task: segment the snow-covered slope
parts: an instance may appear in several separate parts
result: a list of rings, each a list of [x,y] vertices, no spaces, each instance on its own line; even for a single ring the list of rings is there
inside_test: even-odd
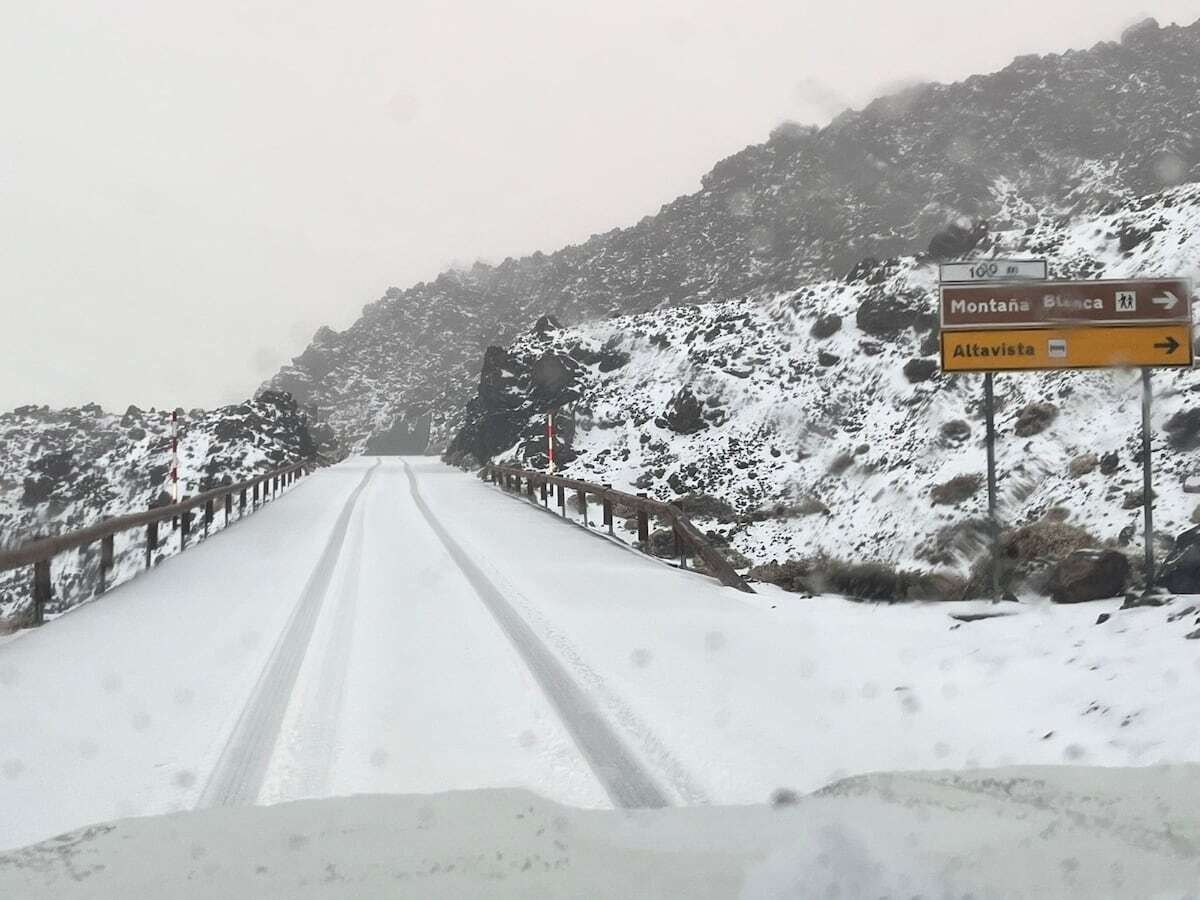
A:
[[[995,229],[1031,225],[1040,216],[1072,214],[1197,179],[1200,156],[1200,24],[1161,28],[1150,20],[1128,30],[1119,42],[1104,42],[1088,50],[1019,58],[1001,71],[948,85],[922,85],[843,114],[823,129],[783,126],[768,139],[717,163],[699,187],[637,223],[558,250],[452,272],[404,290],[392,287],[343,333],[321,328],[308,348],[270,381],[333,425],[347,450],[359,450],[371,439],[396,453],[443,447],[459,426],[461,405],[470,395],[479,356],[489,344],[505,344],[542,313],[572,322],[801,287],[812,280],[841,276],[862,258],[925,251],[950,255],[970,248],[984,219]]]
[[[910,257],[860,264],[847,279],[719,303],[687,305],[562,329],[545,322],[503,351],[492,349],[453,454],[544,460],[544,410],[560,403],[574,407],[574,421],[559,426],[577,457],[565,470],[570,475],[644,489],[665,500],[692,492],[710,493],[733,504],[736,520],[704,523],[756,562],[825,553],[842,559],[895,561],[920,567],[966,565],[954,526],[982,516],[985,506],[980,375],[941,377],[937,367],[936,266]],[[998,452],[1003,518],[1014,527],[1050,516],[1085,529],[1098,541],[1126,542],[1141,535],[1140,390],[1136,372],[1102,372],[998,375]],[[1200,274],[1200,186],[1189,185],[1128,203],[1115,203],[1101,215],[994,234],[976,249],[979,254],[1047,256],[1053,276],[1079,278]],[[1200,473],[1200,404],[1192,371],[1156,374],[1155,454],[1158,526],[1167,537],[1190,525],[1199,499],[1183,492],[1184,479]],[[545,382],[550,369],[561,375],[548,393]]]
[[[47,407],[23,407],[0,417],[0,546],[11,547],[38,536],[49,536],[85,527],[103,518],[139,511],[169,501],[172,427],[170,411],[143,411],[131,406],[124,415],[107,414],[96,404],[80,408],[52,410]],[[312,456],[314,449],[306,418],[288,395],[265,391],[252,401],[209,411],[199,410],[180,414],[180,496],[189,496]],[[65,608],[92,596],[99,548],[63,556],[54,560],[55,609]],[[0,621],[15,614],[30,603],[29,570],[0,573]],[[137,568],[141,535],[128,534],[117,537],[114,578],[118,581]],[[165,542],[164,555],[175,542]]]

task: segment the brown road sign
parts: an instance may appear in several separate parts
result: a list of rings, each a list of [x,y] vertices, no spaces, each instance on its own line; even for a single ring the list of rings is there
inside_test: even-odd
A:
[[[1123,325],[1190,321],[1190,284],[1182,279],[1148,279],[1144,280],[1053,282],[1014,282],[987,284],[946,284],[941,287],[941,323],[943,329],[978,328],[1031,328],[1061,325]]]
[[[1162,325],[1091,327],[1078,325],[1060,328],[943,331],[941,335],[942,347],[942,370],[948,372],[979,372],[1013,370],[1042,370],[1119,367],[1187,367],[1192,365],[1193,353],[1190,323],[1170,323]]]

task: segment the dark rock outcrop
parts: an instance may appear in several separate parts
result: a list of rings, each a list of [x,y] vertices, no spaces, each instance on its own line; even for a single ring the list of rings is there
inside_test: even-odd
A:
[[[975,248],[987,234],[987,223],[981,222],[968,228],[956,223],[952,223],[936,233],[929,243],[928,253],[931,258],[938,260],[944,260],[965,255]]]
[[[1200,446],[1200,407],[1195,407],[1177,413],[1172,416],[1164,423],[1163,428],[1172,447],[1179,450],[1192,450]]]
[[[839,331],[842,326],[842,317],[836,314],[826,314],[818,317],[814,322],[810,330],[811,336],[819,340],[826,339]]]
[[[918,325],[922,320],[924,312],[919,301],[914,298],[902,298],[878,292],[867,297],[860,306],[856,314],[856,323],[861,330],[872,336],[890,338],[895,337],[906,329]]]
[[[668,428],[677,434],[684,435],[696,433],[710,427],[705,419],[703,406],[700,400],[693,394],[691,390],[685,387],[680,390],[669,402],[663,417]]]
[[[1014,434],[1020,437],[1029,437],[1040,433],[1050,426],[1058,416],[1058,409],[1054,404],[1046,402],[1028,404],[1019,411],[1014,426]]]
[[[1158,575],[1160,583],[1173,593],[1200,593],[1200,525],[1187,530],[1176,536],[1172,550],[1160,568]]]
[[[508,450],[521,441],[524,449],[523,462],[540,467],[548,462],[547,417],[555,410],[555,459],[558,464],[565,464],[576,458],[571,446],[574,433],[574,417],[570,410],[579,397],[578,383],[584,365],[569,353],[548,349],[532,360],[521,358],[500,347],[487,348],[480,376],[478,393],[468,404],[464,424],[447,449],[446,459],[454,464],[467,465],[482,463]],[[546,336],[556,328],[546,326],[533,333]]]
[[[924,358],[915,358],[908,361],[903,368],[904,375],[910,383],[921,383],[929,380],[937,375],[940,367],[938,361]]]
[[[1107,549],[1080,549],[1072,552],[1052,570],[1049,586],[1052,600],[1058,603],[1075,603],[1120,596],[1124,591],[1129,580],[1131,569],[1128,558],[1118,551]]]

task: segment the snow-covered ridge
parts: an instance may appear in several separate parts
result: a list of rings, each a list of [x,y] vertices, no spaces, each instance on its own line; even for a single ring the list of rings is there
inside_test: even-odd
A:
[[[910,257],[862,264],[847,280],[822,281],[798,290],[668,309],[565,328],[527,332],[493,360],[455,449],[526,460],[544,452],[542,412],[554,402],[574,404],[573,460],[565,473],[626,488],[639,487],[664,500],[695,491],[722,497],[741,515],[782,505],[784,514],[752,522],[707,523],[756,562],[824,553],[854,560],[885,560],[918,566],[966,564],[946,544],[945,528],[984,514],[981,377],[938,375],[935,264]],[[1101,541],[1126,543],[1141,539],[1139,387],[1136,372],[1098,372],[998,375],[998,454],[1003,517],[1011,526],[1032,522],[1049,514],[1085,528]],[[1052,277],[1200,276],[1200,185],[1189,185],[1108,208],[1102,215],[993,234],[976,249],[979,255],[1047,256]],[[1156,517],[1161,536],[1168,537],[1190,525],[1200,499],[1182,491],[1184,479],[1199,473],[1200,381],[1190,370],[1155,374]],[[538,394],[531,370],[549,354],[570,370],[570,386],[554,400]]]
[[[270,381],[334,428],[345,451],[358,453],[373,439],[378,449],[409,453],[444,448],[461,424],[461,405],[470,397],[480,355],[489,344],[507,344],[540,315],[551,314],[568,323],[750,295],[793,291],[819,279],[841,276],[865,256],[886,257],[931,249],[948,256],[969,248],[971,227],[986,219],[994,229],[1025,228],[1045,217],[1085,214],[1110,201],[1120,202],[1200,178],[1200,157],[1193,135],[1200,134],[1200,24],[1162,27],[1148,21],[1088,50],[1019,58],[998,72],[951,84],[922,85],[842,115],[823,129],[788,126],[716,164],[699,187],[637,223],[558,250],[445,273],[432,282],[390,289],[343,332],[320,329],[309,346]],[[947,224],[965,223],[963,234],[947,230]]]
[[[170,411],[143,411],[131,406],[124,415],[107,414],[97,405],[76,408],[23,407],[0,416],[0,547],[14,546],[37,536],[50,536],[86,527],[104,518],[138,511],[169,501],[172,427]],[[180,414],[180,496],[187,496],[271,470],[312,455],[314,449],[306,418],[289,396],[264,391],[256,400],[208,411],[200,410]],[[70,606],[92,596],[99,549],[63,555],[54,561],[55,610]],[[0,573],[0,621],[15,614],[30,603],[28,570]],[[141,534],[117,535],[113,583],[131,575],[141,563]],[[162,556],[172,552],[178,543],[163,538]]]

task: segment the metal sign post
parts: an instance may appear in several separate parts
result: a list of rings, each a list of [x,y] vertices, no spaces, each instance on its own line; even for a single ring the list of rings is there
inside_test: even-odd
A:
[[[1148,592],[1154,587],[1155,577],[1152,488],[1151,429],[1151,414],[1152,396],[1151,371],[1148,366],[1141,369],[1142,393],[1142,436],[1143,492],[1145,550],[1145,587]]]
[[[994,397],[993,372],[986,372],[984,378],[984,407],[986,422],[987,496],[992,558],[991,575],[993,597],[998,600],[1001,592],[999,567],[1000,549],[1000,529],[997,512],[997,491],[995,453]]]
[[[939,267],[942,299],[942,367],[944,371],[952,371],[946,366],[945,332],[953,327],[953,322],[947,324],[945,295],[947,290],[975,288],[982,282],[1044,281],[1048,276],[1047,260],[1042,259],[994,259],[945,263]],[[984,397],[983,408],[986,426],[985,440],[986,458],[987,505],[991,562],[991,583],[993,599],[999,600],[1001,595],[1000,570],[1000,539],[1001,529],[998,514],[998,497],[995,450],[995,404],[993,371],[984,369]]]

